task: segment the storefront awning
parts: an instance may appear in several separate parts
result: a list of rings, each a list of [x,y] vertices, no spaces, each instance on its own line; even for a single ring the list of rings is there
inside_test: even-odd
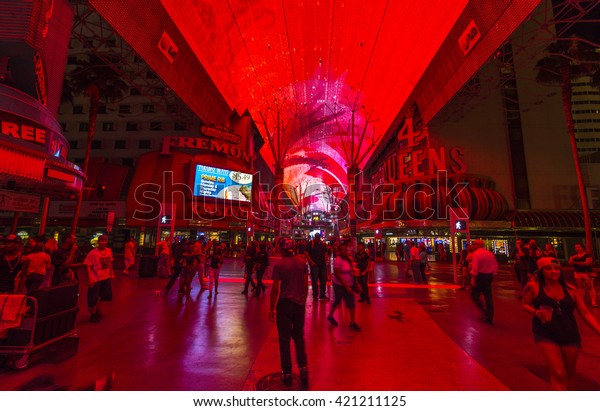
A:
[[[512,211],[506,215],[506,220],[511,221],[514,228],[579,228],[583,229],[584,225],[583,213],[576,211],[543,211],[530,210],[526,211]],[[591,212],[590,215],[593,229],[600,229],[600,212]]]

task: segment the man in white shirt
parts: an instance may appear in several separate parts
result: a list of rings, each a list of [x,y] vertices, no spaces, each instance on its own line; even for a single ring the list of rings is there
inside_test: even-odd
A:
[[[84,264],[87,268],[89,284],[88,293],[88,307],[90,314],[90,322],[96,323],[100,322],[100,317],[98,311],[98,306],[100,301],[112,301],[113,297],[111,282],[111,278],[115,278],[113,267],[114,260],[112,250],[107,247],[108,238],[105,234],[98,237],[98,247],[92,250],[86,257]]]
[[[496,273],[498,269],[498,263],[493,253],[485,249],[485,245],[483,240],[476,240],[471,244],[474,250],[471,265],[471,274],[475,280],[474,286],[472,287],[471,296],[476,305],[485,315],[485,322],[489,324],[493,323],[494,310],[492,294],[492,287],[493,277]],[[481,294],[483,294],[485,305],[481,300]]]

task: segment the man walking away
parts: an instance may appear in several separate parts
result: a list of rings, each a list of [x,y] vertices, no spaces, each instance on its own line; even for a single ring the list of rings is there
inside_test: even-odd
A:
[[[179,276],[181,275],[182,270],[182,266],[181,262],[183,255],[187,250],[188,246],[188,241],[185,237],[178,240],[180,241],[175,241],[172,245],[171,254],[172,252],[172,266],[173,268],[172,273],[163,291],[165,296],[167,295]]]
[[[276,317],[276,322],[278,331],[283,384],[288,387],[292,385],[292,365],[290,345],[290,339],[294,340],[297,362],[300,372],[301,386],[303,390],[309,390],[307,360],[304,337],[305,306],[308,290],[308,276],[306,262],[301,258],[294,256],[293,243],[291,239],[286,239],[281,248],[282,260],[274,266],[272,274],[273,283],[271,292],[269,318],[272,322]]]
[[[320,233],[316,233],[313,240],[307,244],[305,252],[306,258],[310,265],[311,284],[314,302],[318,299],[325,301],[330,301],[326,294],[327,270],[327,266],[328,254],[326,245],[322,242]]]
[[[476,281],[471,291],[471,296],[476,305],[485,315],[485,322],[489,324],[493,323],[494,310],[492,294],[492,285],[493,277],[496,273],[498,269],[498,263],[493,253],[485,249],[483,240],[474,240],[472,246],[474,250],[471,266],[471,274]],[[481,294],[483,294],[485,305],[481,302]]]

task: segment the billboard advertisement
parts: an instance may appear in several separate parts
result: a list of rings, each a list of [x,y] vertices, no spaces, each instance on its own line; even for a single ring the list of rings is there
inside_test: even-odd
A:
[[[197,164],[194,166],[193,179],[193,195],[245,202],[251,202],[252,180],[252,174],[218,168]]]

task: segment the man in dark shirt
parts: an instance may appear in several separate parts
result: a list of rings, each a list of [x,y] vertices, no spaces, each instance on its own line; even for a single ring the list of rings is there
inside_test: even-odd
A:
[[[292,365],[290,345],[290,339],[294,340],[296,351],[296,357],[300,373],[301,386],[303,390],[308,390],[308,372],[304,336],[305,306],[308,290],[308,275],[305,261],[295,256],[292,240],[286,240],[281,248],[282,260],[274,266],[272,274],[273,283],[270,300],[270,309],[268,317],[272,321],[276,318],[279,340],[281,365],[282,369],[282,381],[284,385],[291,386],[293,381],[292,376]]]
[[[322,242],[320,233],[316,233],[313,240],[306,245],[305,254],[306,258],[310,265],[310,270],[313,300],[321,299],[319,300],[330,301],[326,294],[327,270],[327,266],[328,254],[326,245]]]
[[[76,236],[70,233],[63,236],[61,247],[52,252],[51,259],[54,268],[54,272],[52,278],[52,285],[55,286],[74,281],[76,278],[75,271],[72,266],[77,263],[77,260],[79,255]]]
[[[188,241],[185,237],[177,240],[171,245],[172,251],[172,264],[173,270],[168,282],[163,291],[165,296],[168,293],[180,275],[182,271],[182,267],[181,262],[183,255],[186,251],[188,247]]]
[[[12,294],[15,290],[15,279],[20,273],[22,268],[21,259],[21,249],[22,243],[20,238],[14,234],[10,234],[2,240],[5,246],[4,253],[0,255],[0,294],[3,293]]]
[[[366,302],[367,304],[371,304],[368,288],[368,280],[369,266],[371,263],[371,258],[369,254],[365,249],[364,243],[357,243],[357,251],[355,254],[354,259],[360,272],[360,275],[358,279],[361,286],[361,290],[359,302]]]

